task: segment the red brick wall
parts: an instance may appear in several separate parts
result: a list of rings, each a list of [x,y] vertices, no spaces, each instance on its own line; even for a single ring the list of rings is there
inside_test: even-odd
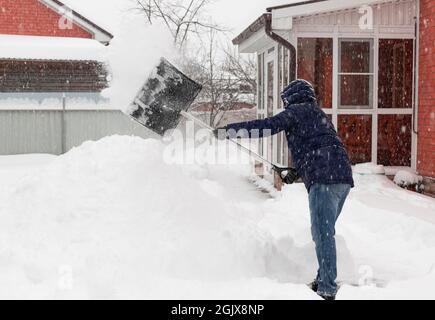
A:
[[[419,71],[419,111],[418,120],[419,124],[418,147],[418,170],[421,175],[435,178],[435,0],[420,0],[420,38]]]
[[[23,35],[46,36],[71,37],[84,38],[92,38],[93,35],[77,25],[74,24],[72,29],[63,29],[59,28],[59,20],[61,16],[43,3],[38,0],[0,0],[0,34]]]

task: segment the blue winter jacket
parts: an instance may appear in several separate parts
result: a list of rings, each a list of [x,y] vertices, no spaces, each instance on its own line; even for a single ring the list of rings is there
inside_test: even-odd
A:
[[[313,184],[348,184],[354,187],[351,165],[346,151],[333,125],[325,113],[318,106],[313,87],[306,80],[295,80],[283,91],[282,96],[285,107],[284,111],[270,118],[239,123],[229,125],[225,128],[230,138],[260,138],[285,132],[295,168],[303,180],[308,191]]]

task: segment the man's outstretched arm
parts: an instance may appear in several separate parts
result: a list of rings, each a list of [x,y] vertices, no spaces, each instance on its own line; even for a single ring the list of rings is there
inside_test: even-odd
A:
[[[231,124],[226,126],[227,127],[217,129],[216,133],[222,137],[226,132],[226,137],[231,139],[238,138],[261,138],[277,134],[282,131],[289,129],[293,126],[293,118],[291,112],[285,109],[284,111],[272,117],[261,120],[256,120],[250,121]]]

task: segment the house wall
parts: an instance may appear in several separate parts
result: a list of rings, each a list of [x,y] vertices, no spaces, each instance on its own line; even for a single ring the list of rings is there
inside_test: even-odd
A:
[[[0,59],[0,93],[7,92],[100,92],[108,86],[108,82],[107,78],[108,72],[103,64],[95,61],[63,61],[59,60],[55,61],[51,60],[29,60]]]
[[[429,177],[435,178],[435,0],[420,0],[420,43],[419,66],[419,97],[418,130],[418,162],[417,167],[420,174]]]
[[[359,7],[355,9],[351,9],[328,13],[297,17],[294,21],[293,29],[302,32],[332,32],[336,30],[343,33],[354,32],[361,34],[369,34],[374,32],[374,29],[360,29],[359,25],[362,15],[359,11]],[[415,4],[415,0],[397,0],[370,6],[373,10],[373,23],[377,33],[398,34],[408,31],[407,27],[414,28]],[[398,28],[390,28],[393,26]]]
[[[46,36],[68,37],[87,38],[93,38],[93,35],[76,24],[73,24],[71,29],[63,29],[59,27],[59,23],[61,16],[46,5],[38,0],[0,0],[0,34],[19,35]]]
[[[291,33],[292,41],[295,45],[300,43],[300,38],[328,38],[333,40],[333,50],[332,109],[324,104],[325,112],[330,116],[346,146],[354,163],[375,161],[386,166],[409,166],[416,167],[417,157],[416,150],[417,142],[416,135],[412,133],[413,97],[413,40],[415,36],[415,28],[416,0],[396,0],[378,4],[372,5],[373,25],[370,29],[367,25],[360,26],[360,22],[367,22],[361,17],[369,11],[363,7],[307,16],[296,17],[293,22],[293,28]],[[339,53],[341,39],[373,39],[373,68],[369,71],[373,74],[371,95],[369,99],[370,107],[359,107],[353,108],[346,97],[352,97],[351,101],[363,101],[364,94],[359,100],[357,93],[366,94],[367,90],[358,91],[358,82],[351,84],[343,91],[340,86],[340,68],[346,60]],[[391,60],[395,44],[405,52],[403,69],[407,72],[392,72],[398,65],[396,60]],[[403,84],[403,101],[392,87],[393,80]],[[298,77],[304,77],[302,66],[298,60]],[[327,74],[323,71],[316,71],[317,75]],[[331,86],[326,86],[331,93]]]

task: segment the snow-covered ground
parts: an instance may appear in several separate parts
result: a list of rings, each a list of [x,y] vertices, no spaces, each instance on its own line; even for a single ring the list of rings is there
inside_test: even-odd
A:
[[[169,165],[164,163],[164,143],[154,140],[115,136],[95,142],[88,142],[63,156],[57,157],[40,155],[0,157],[0,298],[77,298],[256,299],[319,299],[304,285],[314,278],[316,266],[314,247],[311,240],[307,196],[303,185],[288,186],[273,198],[257,190],[249,180],[249,166],[235,165]],[[357,187],[353,190],[338,225],[339,277],[343,284],[338,299],[435,298],[431,284],[435,283],[435,200],[400,189],[382,175],[356,175]]]

